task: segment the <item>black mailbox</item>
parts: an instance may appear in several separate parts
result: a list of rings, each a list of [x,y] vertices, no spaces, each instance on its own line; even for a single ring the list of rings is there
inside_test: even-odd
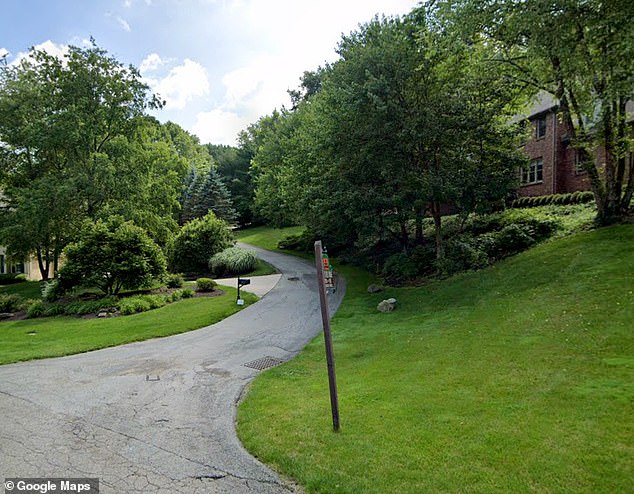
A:
[[[251,280],[250,279],[238,278],[238,285],[241,286],[249,285],[251,282]]]

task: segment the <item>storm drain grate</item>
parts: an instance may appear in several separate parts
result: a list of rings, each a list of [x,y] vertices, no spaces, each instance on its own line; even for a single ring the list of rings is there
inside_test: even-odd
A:
[[[262,358],[243,364],[246,367],[252,368],[258,370],[262,370],[270,368],[278,365],[284,362],[280,359],[268,356]]]

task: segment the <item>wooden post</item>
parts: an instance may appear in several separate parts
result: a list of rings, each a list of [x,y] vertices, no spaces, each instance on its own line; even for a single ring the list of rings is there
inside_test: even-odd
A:
[[[340,428],[339,413],[335,368],[329,315],[322,259],[323,252],[321,240],[315,242],[314,247],[320,301],[325,344],[326,356],[328,371],[333,427],[334,431],[338,432]]]

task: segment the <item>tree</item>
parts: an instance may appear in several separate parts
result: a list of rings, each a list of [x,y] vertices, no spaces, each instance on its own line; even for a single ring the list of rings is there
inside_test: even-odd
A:
[[[194,213],[195,217],[202,217],[211,211],[219,218],[229,223],[234,223],[236,218],[236,212],[233,206],[231,196],[226,186],[222,180],[215,166],[211,165],[209,168],[198,190],[198,197],[194,208]]]
[[[421,7],[405,18],[375,19],[341,40],[338,51],[340,59],[321,73],[319,90],[301,100],[294,111],[277,113],[260,121],[255,133],[259,143],[252,163],[256,179],[256,206],[262,214],[278,223],[284,219],[306,224],[331,245],[371,251],[397,242],[403,251],[423,242],[422,220],[427,210],[432,214],[436,227],[435,247],[438,259],[443,256],[441,219],[444,206],[452,205],[468,213],[501,199],[514,187],[515,170],[523,161],[517,146],[516,134],[508,127],[516,85],[506,84],[500,71],[482,72],[482,61],[489,55],[483,47],[469,45],[439,23],[436,10]]]
[[[79,287],[97,287],[108,295],[117,295],[123,289],[132,289],[151,286],[152,283],[162,279],[166,273],[166,260],[161,250],[149,237],[144,230],[130,222],[124,222],[121,217],[114,217],[105,222],[99,220],[95,223],[85,222],[78,241],[69,245],[65,250],[65,262],[59,273],[60,286],[67,290]]]
[[[228,189],[234,207],[236,211],[238,224],[247,225],[252,223],[254,219],[253,214],[254,190],[251,176],[249,172],[253,155],[241,141],[241,146],[237,148],[232,146],[207,144],[207,148],[217,165],[218,173]]]
[[[192,220],[184,225],[174,239],[170,252],[170,268],[172,272],[199,273],[205,272],[208,268],[209,259],[215,254],[233,245],[234,241],[233,235],[226,222],[216,217],[213,212],[209,212],[206,216]]]
[[[160,106],[135,68],[124,66],[94,44],[88,48],[71,47],[62,59],[34,49],[16,66],[0,66],[0,182],[4,195],[2,242],[21,248],[12,250],[20,255],[37,254],[43,278],[49,277],[49,263],[56,267],[61,249],[71,241],[85,219],[105,218],[112,214],[123,214],[155,229],[156,237],[165,239],[173,226],[160,220],[168,208],[175,207],[173,176],[183,173],[172,167],[173,162],[168,151],[147,138],[147,129],[152,126],[144,116],[146,109]],[[28,221],[24,221],[27,211],[35,215]]]
[[[523,1],[495,0],[486,2],[463,0],[454,5],[455,13],[451,16],[464,26],[472,38],[496,47],[496,52],[489,65],[502,65],[509,76],[522,83],[533,92],[546,91],[558,100],[562,118],[570,130],[571,146],[592,154],[599,149],[605,151],[605,159],[595,162],[589,159],[585,165],[589,175],[597,206],[599,222],[605,224],[619,219],[628,213],[634,190],[634,163],[629,157],[634,149],[634,142],[626,106],[634,97],[634,10],[629,0],[527,0]]]

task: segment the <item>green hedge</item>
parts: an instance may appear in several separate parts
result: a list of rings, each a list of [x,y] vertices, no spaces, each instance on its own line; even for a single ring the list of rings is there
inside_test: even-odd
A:
[[[578,204],[592,202],[594,199],[594,194],[589,191],[579,191],[572,193],[521,197],[515,200],[511,203],[511,207],[516,208],[528,208],[547,205],[561,205]]]

